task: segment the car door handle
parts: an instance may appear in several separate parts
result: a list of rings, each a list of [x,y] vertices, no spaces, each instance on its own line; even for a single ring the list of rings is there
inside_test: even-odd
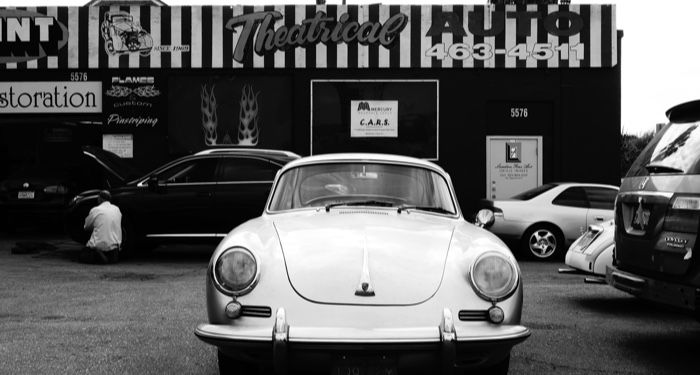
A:
[[[600,216],[596,216],[595,219],[597,221],[601,221],[601,222],[605,220],[604,217]]]
[[[212,193],[210,192],[197,192],[196,195],[198,197],[211,197],[212,195]]]

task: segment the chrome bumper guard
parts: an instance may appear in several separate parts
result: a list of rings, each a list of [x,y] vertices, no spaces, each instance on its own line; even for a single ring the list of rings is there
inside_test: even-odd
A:
[[[456,327],[451,311],[447,307],[443,310],[440,324],[438,328],[439,336],[435,334],[435,327],[417,328],[409,332],[401,331],[371,331],[342,328],[316,328],[290,327],[287,322],[285,308],[279,307],[275,315],[275,322],[271,336],[269,330],[257,328],[244,330],[229,325],[201,324],[195,329],[195,336],[208,343],[215,345],[230,342],[272,342],[273,367],[276,374],[287,374],[288,347],[290,342],[305,343],[352,344],[365,344],[386,343],[390,344],[441,343],[442,373],[451,373],[454,368],[457,354],[457,345],[464,343],[495,343],[501,341],[510,341],[514,345],[523,341],[531,335],[529,329],[519,325],[496,325],[464,328]],[[290,341],[290,328],[294,330],[294,336]]]

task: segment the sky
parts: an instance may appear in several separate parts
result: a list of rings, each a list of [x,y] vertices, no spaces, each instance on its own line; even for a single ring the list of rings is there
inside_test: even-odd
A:
[[[638,135],[655,129],[656,124],[666,122],[665,111],[672,106],[690,100],[700,99],[700,46],[698,42],[700,27],[697,17],[700,12],[700,0],[596,0],[580,1],[572,0],[572,4],[616,4],[617,28],[624,31],[622,42],[622,62],[621,125],[623,133]],[[163,0],[169,5],[297,4],[315,4],[315,0],[267,0],[261,1],[247,0],[209,0],[205,1],[189,0]],[[455,0],[346,0],[346,4],[368,4],[372,3],[395,4],[486,4],[486,0],[459,1]],[[88,0],[0,0],[0,6],[81,6]],[[328,0],[326,4],[342,4],[340,0]]]

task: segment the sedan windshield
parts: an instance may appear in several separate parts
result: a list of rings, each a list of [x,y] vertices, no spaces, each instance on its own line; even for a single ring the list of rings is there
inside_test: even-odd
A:
[[[280,177],[270,204],[270,211],[278,211],[310,207],[324,207],[328,210],[333,207],[346,205],[359,206],[398,207],[434,212],[455,214],[456,210],[447,181],[436,172],[421,167],[373,163],[334,163],[303,166],[288,170]]]

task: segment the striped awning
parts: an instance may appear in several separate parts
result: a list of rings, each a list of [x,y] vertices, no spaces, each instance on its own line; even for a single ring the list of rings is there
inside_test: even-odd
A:
[[[0,66],[9,69],[174,68],[496,68],[562,68],[611,67],[617,65],[617,37],[615,5],[447,5],[443,6],[375,5],[303,5],[277,6],[206,6],[160,7],[138,6],[0,8]]]

